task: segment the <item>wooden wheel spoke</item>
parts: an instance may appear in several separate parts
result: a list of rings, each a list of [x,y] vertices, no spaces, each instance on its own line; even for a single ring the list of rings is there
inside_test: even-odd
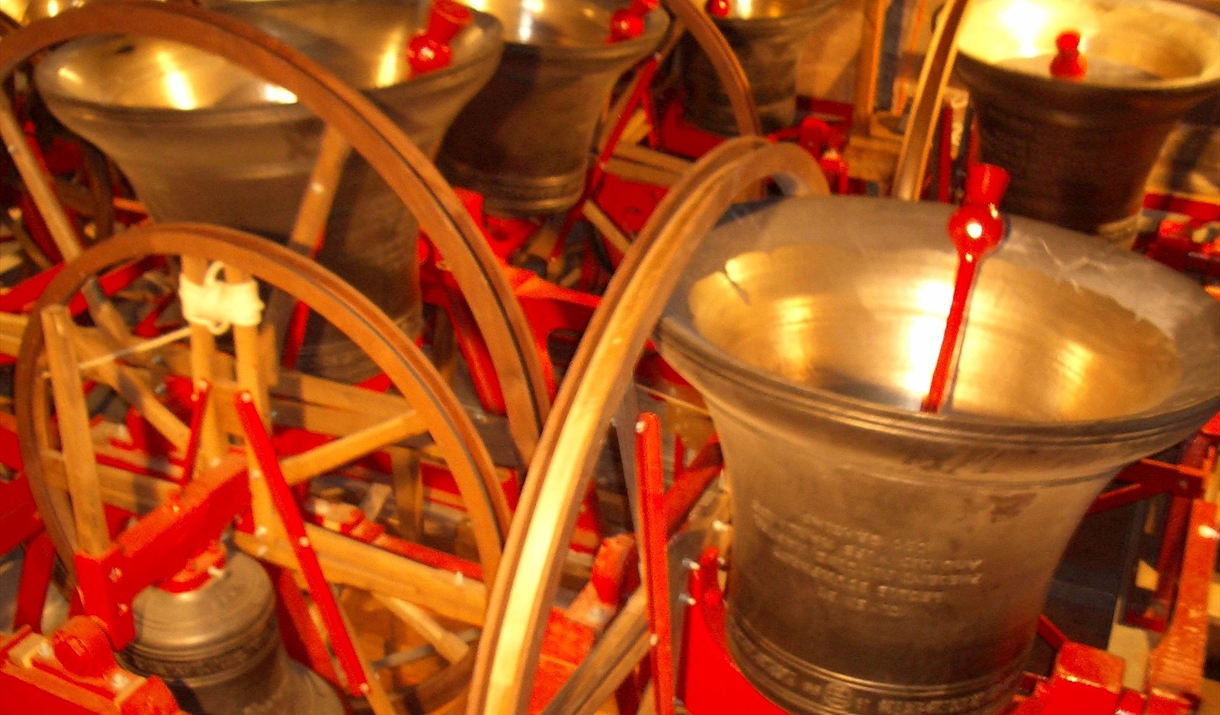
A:
[[[400,599],[423,607],[444,617],[473,625],[482,625],[487,596],[486,587],[480,582],[467,579],[458,579],[450,572],[430,567],[313,525],[307,525],[306,530],[319,558],[324,574],[329,582]],[[296,567],[289,545],[281,541],[271,541],[240,533],[234,536],[238,547],[263,559],[290,568]]]
[[[332,441],[301,454],[289,457],[281,461],[281,470],[290,485],[298,484],[320,476],[370,453],[377,451],[387,446],[424,433],[427,429],[422,419],[411,411]]]
[[[139,410],[152,426],[178,449],[185,449],[190,437],[190,428],[163,404],[146,381],[149,372],[128,368],[112,360],[104,360],[86,369],[87,375],[112,389],[129,404]],[[81,337],[75,340],[80,354],[87,362],[106,357],[107,353],[96,341]]]
[[[808,153],[789,145],[771,145],[756,137],[726,141],[699,161],[676,188],[665,197],[637,239],[607,291],[574,358],[536,455],[505,551],[504,564],[493,587],[484,637],[480,648],[467,713],[486,715],[519,715],[527,710],[530,676],[538,661],[547,614],[557,591],[561,565],[586,486],[593,473],[606,428],[617,411],[619,398],[633,383],[633,367],[674,286],[701,239],[744,190],[771,177],[786,191],[799,194],[828,193],[825,177]]]
[[[328,125],[324,130],[320,142],[319,152],[287,243],[287,247],[303,255],[312,256],[319,245],[346,160],[351,154],[351,146],[340,133]],[[274,327],[276,337],[275,346],[282,345],[295,304],[291,296],[283,290],[273,290],[268,300],[265,315],[265,322]]]
[[[450,663],[455,663],[465,658],[469,651],[469,645],[460,637],[440,624],[437,620],[417,605],[391,596],[376,594],[375,598],[397,617],[434,647],[437,653]]]
[[[673,186],[692,165],[690,161],[632,143],[623,141],[616,146],[611,159],[606,166],[606,172],[628,180],[668,187]]]

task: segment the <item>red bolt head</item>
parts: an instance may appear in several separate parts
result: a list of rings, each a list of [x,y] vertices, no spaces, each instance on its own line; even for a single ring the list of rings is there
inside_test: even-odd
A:
[[[641,16],[633,12],[631,7],[615,11],[611,17],[610,28],[610,42],[615,42],[632,39],[640,36],[644,28],[644,21]]]
[[[1065,31],[1058,35],[1055,42],[1057,50],[1062,53],[1071,53],[1078,52],[1079,45],[1081,37],[1079,33],[1075,31]]]
[[[473,21],[473,13],[469,8],[453,0],[433,0],[426,29],[416,34],[408,44],[406,52],[408,61],[414,74],[420,74],[437,70],[448,66],[452,61],[452,48],[449,44],[458,33]]]
[[[79,616],[70,620],[51,636],[50,641],[55,656],[64,669],[74,674],[86,677],[98,677],[114,667],[116,663],[107,638],[102,630],[88,617]]]
[[[966,260],[975,260],[996,248],[1006,235],[1006,225],[998,210],[998,206],[1003,197],[1009,182],[1009,173],[996,165],[978,164],[970,167],[967,177],[963,204],[951,216],[948,223],[949,236],[957,251]]]
[[[728,17],[732,9],[732,5],[731,0],[708,0],[705,7],[708,14],[713,17],[721,18]]]

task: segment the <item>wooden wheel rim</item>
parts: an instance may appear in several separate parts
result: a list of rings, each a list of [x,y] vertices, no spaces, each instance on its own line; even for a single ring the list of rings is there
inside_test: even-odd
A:
[[[678,279],[703,237],[741,192],[771,177],[790,195],[829,194],[829,189],[819,167],[807,153],[793,145],[773,145],[755,137],[730,140],[705,156],[663,200],[620,267],[577,352],[542,435],[506,545],[502,569],[490,596],[487,620],[468,703],[468,715],[520,715],[526,711],[530,676],[537,664],[548,607],[557,589],[564,546],[571,537],[583,492],[616,405],[613,397],[625,391],[636,359]]]
[[[0,46],[0,80],[9,76],[22,62],[61,42],[97,34],[136,34],[179,42],[222,57],[295,94],[299,102],[340,133],[397,194],[439,248],[466,298],[488,345],[507,401],[510,431],[524,460],[530,460],[542,425],[550,406],[542,369],[526,319],[493,252],[451,188],[406,135],[363,96],[302,53],[237,20],[193,6],[136,0],[93,3],[37,22],[6,35]],[[42,176],[28,176],[21,170],[26,183],[43,182]]]

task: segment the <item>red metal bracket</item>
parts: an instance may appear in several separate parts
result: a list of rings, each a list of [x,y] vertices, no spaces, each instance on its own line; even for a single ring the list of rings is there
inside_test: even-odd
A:
[[[767,699],[750,684],[734,663],[728,651],[725,627],[726,605],[718,582],[719,554],[715,548],[709,548],[700,556],[698,569],[692,570],[688,583],[690,597],[684,623],[682,663],[680,670],[679,695],[688,711],[694,715],[716,715],[732,713],[749,713],[753,715],[786,715],[785,711]]]
[[[307,585],[310,595],[318,609],[332,646],[343,672],[350,692],[357,697],[366,696],[370,689],[361,661],[344,623],[342,615],[322,571],[319,561],[306,533],[304,523],[292,493],[282,473],[270,438],[249,392],[241,391],[234,396],[234,404],[249,447],[258,464],[276,510],[281,520]]]
[[[636,424],[636,466],[642,522],[640,526],[645,567],[649,626],[652,636],[651,665],[656,715],[672,715],[674,711],[675,685],[673,679],[673,645],[671,641],[672,623],[669,594],[669,576],[660,420],[655,414],[645,413],[640,415]]]
[[[47,640],[24,627],[11,637],[0,639],[0,703],[6,713],[52,713],[56,715],[183,715],[169,690],[161,680],[154,677],[144,678],[120,668],[102,629],[89,617],[77,617],[70,620]]]
[[[234,519],[249,508],[250,498],[243,459],[240,455],[230,455],[203,472],[178,495],[147,514],[133,526],[124,531],[106,553],[96,557],[78,552],[75,557],[80,594],[86,614],[96,617],[104,626],[113,646],[121,649],[135,637],[131,602],[140,591],[174,575],[192,558],[205,551]]]

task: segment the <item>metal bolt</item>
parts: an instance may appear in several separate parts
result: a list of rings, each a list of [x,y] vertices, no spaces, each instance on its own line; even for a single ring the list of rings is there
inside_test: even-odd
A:
[[[686,557],[683,561],[683,566],[687,569],[691,571],[697,571],[701,570],[701,565],[697,562]]]
[[[685,604],[689,606],[694,606],[697,604],[697,600],[693,597],[689,595],[685,595],[680,597]]]
[[[122,572],[119,568],[115,567],[110,570],[109,575],[109,581],[116,583],[122,578]]]
[[[263,476],[261,469],[255,468],[249,471],[249,475],[252,480],[260,480]]]
[[[460,586],[464,585],[464,575],[461,571],[454,572],[454,581],[455,585]]]
[[[634,428],[636,433],[642,434],[644,432],[645,428],[644,422],[642,420],[636,422]]]
[[[729,525],[722,521],[718,519],[712,521],[711,525],[714,531],[723,533],[729,529]]]
[[[252,395],[248,392],[243,392],[239,394],[239,399],[244,403],[248,403],[252,402]]]
[[[369,683],[361,683],[358,688],[360,692],[367,695],[371,689]]]
[[[655,647],[659,641],[657,634],[651,634],[649,641],[651,647]]]
[[[310,542],[308,538],[303,536],[298,539],[298,544],[303,548],[307,548],[310,546]]]
[[[122,671],[115,671],[110,677],[110,682],[112,687],[117,690],[125,687],[128,681],[127,677]]]
[[[211,577],[216,578],[220,578],[224,575],[224,571],[216,566],[211,566],[207,568],[207,572]]]
[[[118,604],[118,612],[121,614],[127,614],[130,610],[130,606],[127,604]]]
[[[264,558],[269,551],[269,548],[265,545],[261,545],[256,551],[256,558]]]
[[[256,527],[254,534],[256,537],[261,538],[266,536],[268,532],[268,528],[264,525],[260,525]]]

